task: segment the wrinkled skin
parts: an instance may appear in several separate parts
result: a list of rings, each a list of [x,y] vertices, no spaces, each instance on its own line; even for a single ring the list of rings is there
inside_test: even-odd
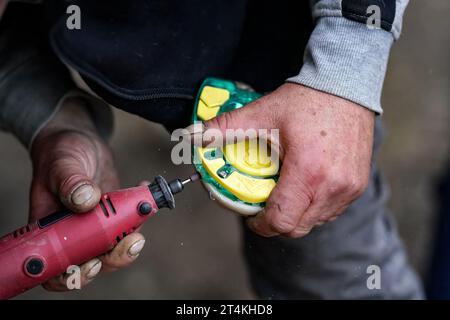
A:
[[[375,114],[372,111],[350,101],[297,84],[286,83],[273,92],[240,109],[229,112],[204,123],[203,136],[208,129],[218,129],[224,133],[226,129],[279,129],[279,141],[270,141],[278,146],[282,163],[279,182],[269,197],[265,210],[255,217],[248,219],[248,226],[259,235],[268,237],[278,235],[282,235],[295,238],[307,235],[314,227],[335,219],[356,199],[363,193],[368,184],[371,160]],[[191,127],[187,130],[194,135],[198,134]]]
[[[33,221],[65,207],[75,212],[84,212],[93,208],[98,204],[101,194],[119,188],[119,183],[111,150],[105,141],[98,135],[82,99],[67,99],[59,111],[39,133],[33,142],[31,150],[31,155],[33,167],[33,177],[30,194],[30,207],[29,220]],[[128,265],[136,259],[145,241],[143,236],[138,233],[133,233],[124,238],[112,251],[85,263],[81,267],[81,285],[84,286],[102,271],[112,271]],[[63,274],[44,283],[44,288],[53,291],[63,291],[68,290],[66,285],[67,275]]]

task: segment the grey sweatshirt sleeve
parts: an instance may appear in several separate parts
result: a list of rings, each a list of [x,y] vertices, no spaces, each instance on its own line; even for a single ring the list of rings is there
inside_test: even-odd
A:
[[[312,13],[315,25],[304,54],[304,63],[298,75],[288,79],[287,81],[300,84],[350,100],[378,113],[382,114],[381,99],[381,93],[385,75],[391,46],[401,33],[402,17],[409,0],[312,0]],[[372,5],[377,5],[380,10],[379,28],[369,28],[367,24],[374,20],[367,19],[374,13]]]
[[[112,129],[112,114],[110,108],[104,103],[88,95],[77,89],[66,69],[43,43],[45,38],[21,26],[12,19],[7,18],[8,12],[1,22],[2,26],[0,34],[0,129],[14,134],[22,143],[25,147],[29,148],[38,133],[58,110],[66,98],[76,96],[86,98],[99,133],[104,137],[108,137]]]

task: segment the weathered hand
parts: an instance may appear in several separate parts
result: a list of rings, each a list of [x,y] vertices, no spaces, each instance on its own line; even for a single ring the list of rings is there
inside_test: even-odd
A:
[[[110,191],[118,187],[118,180],[111,151],[107,144],[97,134],[88,111],[81,100],[75,99],[68,99],[58,112],[38,135],[33,143],[31,153],[33,168],[33,177],[30,195],[30,222],[38,219],[65,207],[75,212],[84,212],[93,208],[98,204],[102,192]],[[127,265],[136,259],[145,241],[143,236],[138,233],[133,233],[124,238],[112,251],[85,263],[81,266],[81,286],[87,285],[101,270],[110,271]],[[43,287],[52,291],[67,291],[66,280],[66,275],[63,274],[47,282]]]
[[[258,234],[264,236],[271,236],[282,234],[291,237],[300,237],[309,233],[313,227],[335,219],[354,200],[362,194],[368,183],[372,150],[374,123],[374,113],[366,108],[344,99],[296,84],[286,83],[270,94],[265,96],[241,109],[226,113],[205,123],[205,129],[215,128],[225,133],[225,129],[279,129],[280,156],[282,163],[279,182],[269,197],[265,210],[255,217],[248,219],[248,226]]]

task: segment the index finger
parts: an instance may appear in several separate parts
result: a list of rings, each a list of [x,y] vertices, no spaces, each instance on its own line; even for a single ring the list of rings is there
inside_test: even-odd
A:
[[[262,236],[271,236],[279,234],[287,234],[291,232],[295,229],[302,214],[307,210],[311,203],[313,198],[313,192],[307,187],[307,183],[303,179],[298,163],[295,158],[295,153],[287,153],[282,166],[279,179],[268,200],[264,212],[253,218],[248,219],[248,224],[251,229]]]

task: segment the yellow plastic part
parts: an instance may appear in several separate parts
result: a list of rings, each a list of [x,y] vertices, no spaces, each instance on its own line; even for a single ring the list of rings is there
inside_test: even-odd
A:
[[[268,145],[265,152],[260,152],[259,147],[260,140],[255,139],[251,141],[247,140],[239,142],[235,144],[229,144],[225,146],[223,151],[226,159],[232,165],[239,170],[249,175],[259,177],[269,177],[277,174],[279,169],[279,165],[278,161],[272,161],[270,154],[270,148]]]
[[[209,120],[215,117],[219,111],[220,110],[220,106],[213,108],[208,107],[200,100],[198,104],[197,112],[197,116],[201,119],[205,121]]]
[[[250,177],[242,174],[236,171],[232,172],[228,177],[224,178],[220,177],[217,173],[222,166],[225,165],[225,161],[221,158],[213,159],[207,159],[204,154],[216,149],[214,148],[198,148],[200,158],[204,167],[210,175],[226,189],[241,200],[250,203],[258,203],[265,202],[268,198],[273,188],[275,187],[276,183],[273,179],[259,179]]]
[[[211,119],[215,117],[219,111],[221,106],[229,99],[230,95],[228,91],[224,89],[207,86],[205,86],[202,91],[200,97],[197,110],[197,116],[201,119],[206,121]]]
[[[211,176],[227,190],[241,200],[250,203],[258,203],[265,202],[269,196],[276,183],[274,179],[263,179],[253,178],[234,170],[230,175],[225,178],[218,175],[218,171],[225,165],[225,161],[221,158],[213,159],[206,159],[205,154],[216,148],[198,148],[199,155],[203,165],[207,172]],[[236,144],[227,145],[224,149],[224,154],[228,162],[240,171],[248,175],[262,178],[275,175],[278,171],[278,163],[271,162],[270,155],[259,155],[258,143],[244,141]],[[230,98],[230,92],[224,89],[209,86],[205,86],[201,93],[197,109],[197,116],[204,121],[214,118],[219,111],[221,106]]]

